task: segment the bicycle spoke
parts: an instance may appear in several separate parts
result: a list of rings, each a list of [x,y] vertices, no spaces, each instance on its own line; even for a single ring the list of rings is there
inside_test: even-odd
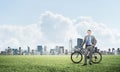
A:
[[[79,63],[82,59],[82,57],[80,53],[76,52],[71,55],[71,60],[75,63]]]
[[[92,59],[93,63],[99,63],[101,60],[101,55],[100,54],[96,52],[97,53],[93,53],[93,55]]]

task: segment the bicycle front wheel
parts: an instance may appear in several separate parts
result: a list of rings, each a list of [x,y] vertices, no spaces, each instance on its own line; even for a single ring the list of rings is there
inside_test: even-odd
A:
[[[83,57],[81,53],[79,52],[75,52],[71,54],[71,61],[74,63],[80,63],[82,61]]]
[[[96,64],[96,63],[100,63],[102,59],[102,57],[101,53],[97,52],[94,52],[92,55],[92,62]]]

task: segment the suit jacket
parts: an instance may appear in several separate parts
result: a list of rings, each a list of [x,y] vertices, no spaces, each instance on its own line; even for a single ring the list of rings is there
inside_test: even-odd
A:
[[[92,35],[91,36],[91,43],[95,46],[97,42],[96,38]],[[83,47],[84,43],[85,45],[85,49],[86,47],[88,36],[87,34],[84,38],[84,40],[81,46]]]

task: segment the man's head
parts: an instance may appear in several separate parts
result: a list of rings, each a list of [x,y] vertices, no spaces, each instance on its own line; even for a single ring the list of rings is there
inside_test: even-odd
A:
[[[91,35],[91,30],[87,30],[87,34],[90,35]]]

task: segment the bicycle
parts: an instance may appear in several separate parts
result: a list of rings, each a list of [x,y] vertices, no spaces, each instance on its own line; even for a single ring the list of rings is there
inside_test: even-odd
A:
[[[71,53],[71,60],[72,62],[77,64],[81,62],[83,58],[84,51],[83,48],[79,48],[75,50],[73,51],[75,52]],[[101,62],[102,60],[102,55],[99,51],[95,50],[95,47],[93,48],[94,50],[93,51],[92,58],[92,62],[96,64]],[[89,53],[87,57],[89,60]]]

